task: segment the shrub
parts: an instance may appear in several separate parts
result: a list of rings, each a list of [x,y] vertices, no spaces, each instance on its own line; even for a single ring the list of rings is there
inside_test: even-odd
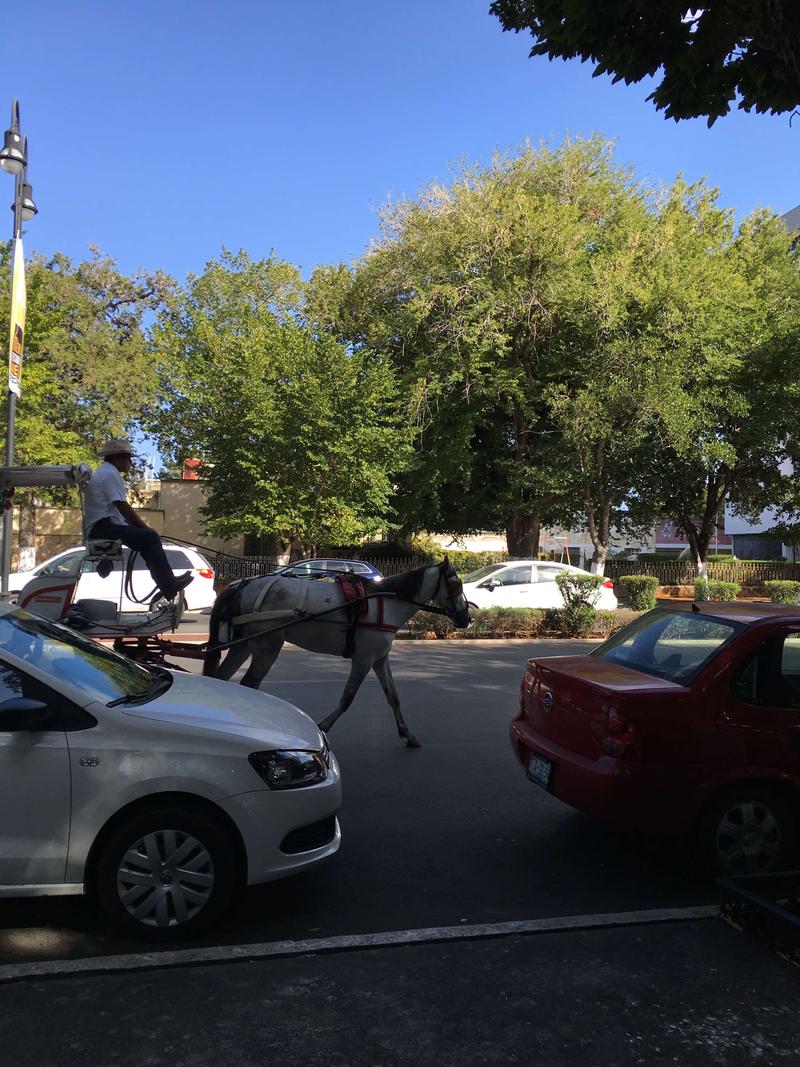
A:
[[[556,576],[556,581],[565,604],[562,614],[562,627],[564,632],[571,636],[578,636],[591,632],[595,618],[595,606],[605,579],[602,575],[580,574],[565,571]]]
[[[411,633],[416,636],[431,632],[438,637],[446,637],[454,632],[453,621],[448,617],[419,610],[408,622],[408,628]]]
[[[454,569],[459,576],[463,576],[484,566],[492,563],[505,562],[508,558],[508,553],[488,551],[478,552],[446,548],[429,538],[419,537],[412,540],[412,548],[415,556],[425,559],[429,563],[440,562],[446,555]]]
[[[470,636],[481,637],[491,637],[510,633],[537,636],[542,632],[544,612],[542,609],[493,607],[475,612],[472,625],[469,629]]]
[[[618,584],[628,603],[632,609],[640,611],[650,610],[656,606],[656,592],[659,582],[658,577],[643,575],[626,575],[618,578]]]
[[[708,599],[712,601],[735,601],[737,596],[741,591],[741,584],[737,582],[729,582],[713,580],[708,580]]]
[[[562,619],[563,609],[551,608],[543,609],[542,616],[542,631],[548,634],[560,634],[563,630],[563,626]]]
[[[598,610],[595,614],[593,633],[598,634],[604,637],[610,636],[619,626],[617,618],[617,612],[606,610]]]
[[[800,603],[800,581],[784,580],[772,580],[764,582],[764,588],[772,603],[782,604],[793,604]]]
[[[694,583],[695,587],[695,601],[707,601],[710,599],[709,594],[709,582],[707,578],[697,578]]]

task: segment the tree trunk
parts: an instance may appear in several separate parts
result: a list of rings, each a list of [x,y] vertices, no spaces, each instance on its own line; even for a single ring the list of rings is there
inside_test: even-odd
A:
[[[586,510],[587,526],[594,549],[590,567],[590,573],[603,576],[610,545],[610,528],[611,504],[610,500],[603,501],[597,510],[591,502],[587,486],[586,497]]]
[[[522,514],[516,513],[509,518],[506,527],[506,532],[508,553],[510,557],[527,558],[538,558],[540,543],[541,520],[539,515]]]

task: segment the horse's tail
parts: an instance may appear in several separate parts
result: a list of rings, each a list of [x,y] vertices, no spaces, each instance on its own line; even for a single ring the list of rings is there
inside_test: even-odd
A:
[[[209,623],[209,637],[203,663],[203,675],[214,677],[218,668],[222,650],[219,646],[219,635],[220,623],[223,619],[228,617],[228,602],[231,598],[233,590],[229,588],[220,593],[215,600],[212,610]]]

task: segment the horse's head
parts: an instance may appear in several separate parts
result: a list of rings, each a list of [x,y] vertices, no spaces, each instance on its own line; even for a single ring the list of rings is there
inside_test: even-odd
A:
[[[467,627],[471,621],[466,598],[464,594],[462,584],[451,564],[447,556],[438,566],[440,574],[438,586],[432,598],[453,620],[455,626],[461,628]]]

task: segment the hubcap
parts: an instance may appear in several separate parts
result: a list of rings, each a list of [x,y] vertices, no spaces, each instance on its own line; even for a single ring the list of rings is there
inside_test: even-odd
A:
[[[214,888],[214,866],[207,848],[195,837],[177,830],[160,830],[146,835],[138,840],[125,852],[117,872],[117,890],[123,907],[138,923],[153,927],[177,926],[189,921],[208,903]]]
[[[775,863],[781,848],[781,833],[777,820],[768,805],[759,801],[743,801],[735,804],[725,812],[718,825],[716,837],[717,855],[722,866],[730,873],[756,874],[768,871]]]

